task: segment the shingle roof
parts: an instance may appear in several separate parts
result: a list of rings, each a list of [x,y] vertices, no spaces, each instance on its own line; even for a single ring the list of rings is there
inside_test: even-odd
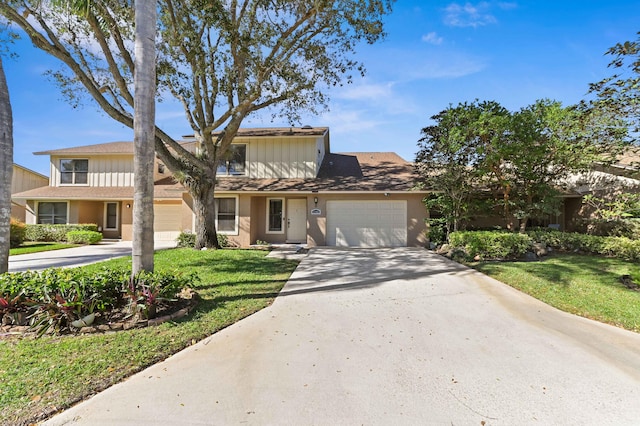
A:
[[[77,186],[63,186],[59,187],[45,186],[11,195],[15,199],[58,199],[81,200],[95,200],[112,199],[116,200],[125,199],[133,199],[134,191],[134,187],[99,187]],[[181,199],[184,189],[178,184],[171,182],[166,182],[154,185],[154,199]]]
[[[335,153],[329,154],[325,157],[317,178],[297,179],[267,179],[235,178],[220,178],[216,187],[217,191],[228,192],[251,191],[266,191],[345,192],[375,191],[379,192],[410,191],[414,186],[413,166],[394,153],[388,152],[366,153]]]
[[[303,127],[291,127],[269,128],[242,128],[238,130],[237,135],[239,137],[271,137],[294,136],[322,136],[330,129],[327,127],[315,127],[305,126]],[[222,132],[214,132],[213,135],[218,135]]]
[[[43,151],[33,153],[36,155],[54,155],[77,154],[133,154],[133,142],[120,141],[118,142],[112,142],[65,148]]]
[[[112,142],[73,147],[51,150],[46,151],[34,152],[35,155],[113,155],[118,154],[129,155],[133,155],[134,151],[134,144],[130,141],[121,141],[117,142]],[[188,150],[193,150],[195,146],[195,141],[179,141],[177,142]]]

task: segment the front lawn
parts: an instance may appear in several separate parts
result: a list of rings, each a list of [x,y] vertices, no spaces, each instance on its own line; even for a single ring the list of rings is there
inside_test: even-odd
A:
[[[640,292],[628,289],[620,281],[621,275],[631,275],[634,281],[640,285],[640,266],[634,262],[598,256],[571,254],[558,254],[544,259],[538,262],[480,262],[470,264],[473,268],[526,293],[544,302],[561,310],[628,329],[640,333]]]
[[[46,336],[39,339],[27,338],[0,338],[0,424],[28,424],[43,415],[49,415],[97,392],[148,366],[158,362],[205,337],[271,304],[273,300],[296,266],[298,262],[264,257],[268,252],[251,250],[221,250],[197,251],[190,249],[159,250],[155,256],[155,269],[159,271],[178,270],[186,274],[195,272],[201,280],[194,288],[202,299],[192,314],[181,320],[164,323],[159,326],[107,334],[57,337]],[[104,265],[128,267],[131,258],[121,258],[85,267],[98,269]]]
[[[50,242],[27,242],[22,245],[18,247],[10,249],[10,256],[25,254],[56,250],[77,247],[77,244],[73,244]]]

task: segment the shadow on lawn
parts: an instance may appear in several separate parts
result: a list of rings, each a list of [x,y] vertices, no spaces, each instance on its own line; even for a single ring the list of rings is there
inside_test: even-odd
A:
[[[494,262],[481,262],[473,267],[479,271],[494,276],[498,274],[506,267],[511,264],[518,264],[518,268],[524,272],[551,283],[567,287],[570,285],[572,278],[589,273],[598,275],[606,278],[604,285],[616,287],[620,286],[619,278],[620,274],[609,271],[610,264],[608,259],[585,255],[562,253],[548,256],[537,262],[531,262],[519,261],[506,263]]]

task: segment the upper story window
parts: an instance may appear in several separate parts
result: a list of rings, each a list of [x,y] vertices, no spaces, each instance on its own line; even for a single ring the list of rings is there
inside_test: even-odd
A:
[[[246,149],[246,145],[242,144],[233,144],[230,145],[224,159],[223,157],[218,166],[217,173],[220,175],[245,175]]]
[[[60,169],[61,173],[60,182],[62,184],[88,184],[88,159],[60,159]]]

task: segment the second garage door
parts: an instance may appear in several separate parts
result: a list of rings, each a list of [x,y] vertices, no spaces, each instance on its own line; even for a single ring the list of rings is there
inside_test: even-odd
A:
[[[156,241],[169,241],[174,240],[180,235],[181,215],[182,208],[181,204],[154,204],[154,237]]]
[[[327,201],[327,245],[332,246],[381,247],[398,247],[407,245],[407,208],[406,201],[376,201],[372,200],[360,201],[341,201]]]

